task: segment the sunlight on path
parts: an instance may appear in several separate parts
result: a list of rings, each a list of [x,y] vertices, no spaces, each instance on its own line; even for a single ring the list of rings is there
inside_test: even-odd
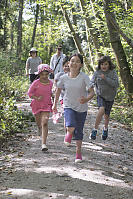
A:
[[[5,194],[5,198],[7,195],[8,199],[9,197],[12,199],[17,199],[18,197],[22,199],[31,199],[29,198],[33,199],[37,198],[44,199],[50,199],[48,198],[57,199],[64,199],[62,198],[67,199],[83,199],[83,197],[78,196],[74,196],[70,195],[66,196],[65,194],[54,193],[41,191],[36,191],[28,189],[9,189],[5,192],[0,192],[4,194],[3,197]],[[92,198],[87,198],[90,199],[94,199]],[[0,198],[0,199],[4,199],[2,198]],[[10,197],[12,197],[13,195],[13,198]]]
[[[54,172],[58,174],[58,175],[62,175],[66,174],[66,175],[71,177],[74,178],[83,179],[81,180],[90,181],[96,183],[104,184],[110,186],[126,187],[131,188],[121,180],[115,179],[111,177],[105,176],[101,170],[96,170],[92,171],[88,169],[83,169],[77,170],[76,167],[65,166],[58,168],[60,167],[53,167],[48,166],[50,167],[35,168],[31,170],[29,169],[25,170],[28,172],[33,171],[31,172],[44,173],[52,173]],[[78,171],[75,171],[76,170]]]

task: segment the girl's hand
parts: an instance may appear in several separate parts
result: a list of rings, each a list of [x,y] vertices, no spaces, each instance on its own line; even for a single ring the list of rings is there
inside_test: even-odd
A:
[[[80,103],[83,104],[87,102],[88,102],[88,98],[84,97],[83,95],[79,100]]]
[[[42,100],[43,96],[37,96],[39,97],[35,96],[32,96],[32,99],[34,99],[38,101]]]
[[[105,78],[104,74],[102,74],[99,76],[103,79],[105,79]]]
[[[43,99],[43,96],[39,96],[37,100],[39,101]]]

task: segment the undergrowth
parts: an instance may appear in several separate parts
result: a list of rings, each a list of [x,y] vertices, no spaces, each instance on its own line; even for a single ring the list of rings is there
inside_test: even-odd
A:
[[[12,61],[6,57],[6,61],[1,55],[0,58],[0,94],[1,92],[0,99],[0,145],[2,148],[2,143],[6,141],[9,137],[13,136],[15,133],[19,133],[23,132],[24,133],[28,124],[26,121],[27,119],[23,112],[17,109],[16,102],[24,97],[25,93],[28,89],[29,83],[28,79],[23,75],[25,71],[21,71],[21,75],[20,76],[20,72],[15,74],[15,70],[13,66],[12,64],[11,66]],[[22,68],[22,67],[19,62],[18,66],[16,62],[15,67]]]

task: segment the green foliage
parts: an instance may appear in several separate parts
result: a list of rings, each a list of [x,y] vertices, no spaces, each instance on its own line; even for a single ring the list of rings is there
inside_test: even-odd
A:
[[[123,84],[122,84],[120,80],[120,85],[118,89],[117,94],[115,101],[115,102],[112,108],[111,115],[110,115],[112,119],[116,120],[121,123],[127,125],[128,128],[129,126],[129,129],[133,130],[133,109],[132,104],[130,104],[128,100],[128,96],[125,89],[124,88]]]
[[[9,100],[5,100],[5,98],[3,98],[3,100],[0,104],[1,107],[0,112],[0,131],[1,129],[0,133],[1,135],[6,136],[11,135],[17,132],[23,132],[25,127],[26,127],[26,125],[24,121],[24,117],[22,117],[22,115],[21,111],[18,110],[14,103],[13,99],[11,97]],[[2,101],[2,98],[1,99]]]
[[[59,1],[51,0],[23,1],[26,8],[27,6],[27,11],[32,16],[28,19],[26,19],[23,14],[22,45],[22,60],[19,62],[16,56],[17,37],[18,5],[17,1],[12,0],[8,1],[8,5],[5,10],[5,5],[2,0],[0,11],[0,20],[1,24],[0,35],[0,46],[3,47],[7,42],[6,48],[6,52],[0,51],[0,73],[1,77],[0,82],[0,88],[1,96],[0,100],[5,110],[10,111],[8,107],[12,106],[9,102],[10,101],[19,100],[26,91],[28,87],[28,79],[24,76],[25,72],[25,62],[29,55],[29,51],[31,47],[31,43],[35,19],[35,13],[36,3],[38,3],[40,8],[34,46],[38,49],[38,54],[45,63],[49,63],[52,55],[55,51],[56,46],[60,43],[64,45],[63,52],[67,55],[69,55],[77,50],[73,38],[73,36],[70,30],[61,10],[61,4],[65,5],[67,13],[70,19],[72,25],[76,33],[79,37],[82,49],[91,65],[97,65],[97,58],[98,58],[94,44],[90,32],[86,27],[84,17],[87,17],[91,21],[92,25],[91,29],[94,30],[94,33],[98,32],[97,38],[100,43],[100,47],[99,51],[103,54],[108,54],[114,59],[115,57],[110,44],[110,39],[106,19],[104,13],[103,2],[102,0],[90,1],[84,1],[86,4],[85,8],[86,12],[86,16],[83,15],[79,0],[57,0]],[[112,9],[115,14],[117,23],[122,31],[130,38],[132,38],[133,28],[133,23],[132,19],[133,15],[132,10],[133,3],[129,3],[132,1],[121,1],[112,1]],[[128,104],[127,94],[124,88],[123,84],[121,84],[117,95],[117,101],[120,106],[124,106]],[[133,60],[133,55],[132,50],[122,37],[121,40],[132,74],[133,70],[132,66]],[[4,41],[4,26],[6,29],[6,41]],[[6,128],[3,118],[1,128]],[[7,12],[7,16],[6,21],[4,17]],[[10,104],[7,106],[6,102]]]
[[[1,62],[0,63],[0,94],[1,92],[0,101],[0,139],[4,139],[12,135],[17,132],[25,132],[26,123],[26,119],[24,114],[20,110],[19,111],[16,105],[16,100],[20,100],[21,98],[27,90],[29,86],[28,81],[25,76],[21,76],[14,72],[18,72],[20,73],[21,72],[17,70],[15,71],[13,67],[12,63],[15,63],[16,59],[11,59],[3,53],[3,56],[0,57]]]
[[[18,75],[22,76],[24,74],[25,66],[25,62],[21,61],[19,61],[15,54],[15,53],[7,51],[8,52],[1,51],[0,54],[0,71],[6,75],[7,74],[9,74],[10,77],[13,77],[15,74],[15,76],[17,75],[20,76]]]
[[[126,125],[130,130],[133,130],[133,108],[128,106],[120,106],[119,104],[115,104],[112,109],[111,113],[110,117],[111,115],[111,119],[116,120],[121,123]]]

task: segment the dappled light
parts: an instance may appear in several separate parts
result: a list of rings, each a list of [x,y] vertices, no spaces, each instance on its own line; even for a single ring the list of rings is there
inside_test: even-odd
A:
[[[49,198],[56,199],[62,198],[63,199],[63,198],[70,199],[82,199],[84,198],[77,195],[70,195],[66,197],[65,196],[64,194],[55,193],[47,192],[45,193],[41,191],[37,191],[28,189],[10,189],[8,190],[4,193],[4,194],[10,197],[11,196],[13,195],[17,197],[21,198],[21,196],[24,198],[36,198],[39,194],[40,199],[43,199],[45,196],[45,199]],[[92,198],[87,198],[90,199],[94,199]]]
[[[133,199],[133,79],[133,2],[130,0],[89,0],[0,0],[0,199]]]
[[[132,199],[132,192],[133,188],[132,177],[133,173],[132,164],[132,139],[131,137],[132,133],[128,134],[128,131],[123,130],[119,124],[119,128],[117,128],[118,123],[110,122],[110,132],[108,140],[105,142],[101,140],[102,124],[100,127],[96,141],[89,140],[89,136],[91,128],[91,124],[94,120],[96,114],[93,110],[93,106],[90,105],[90,109],[92,109],[91,114],[88,114],[84,130],[84,138],[82,148],[83,162],[78,164],[74,163],[75,157],[75,140],[72,140],[71,147],[66,147],[63,142],[65,133],[63,125],[63,116],[56,125],[52,123],[52,118],[49,122],[48,151],[43,153],[41,150],[41,137],[37,135],[37,128],[34,121],[31,121],[30,125],[27,129],[27,133],[17,134],[15,139],[11,141],[11,145],[6,152],[1,155],[1,167],[0,171],[2,171],[0,175],[1,179],[1,187],[0,196],[4,199],[45,199],[49,198],[62,199],[115,199],[119,199],[128,197],[128,199]],[[30,113],[29,101],[20,106],[18,104],[19,109],[26,111],[26,108]],[[127,140],[125,145],[122,144]]]
[[[128,187],[128,188],[131,187],[127,185],[121,180],[110,177],[109,177],[105,175],[104,174],[102,170],[97,170],[90,168],[92,169],[78,169],[75,167],[70,167],[66,166],[68,167],[49,167],[35,168],[31,170],[29,169],[25,170],[28,172],[35,172],[44,174],[45,173],[57,173],[57,175],[62,176],[67,175],[65,176],[69,176],[73,178],[79,179],[96,183],[105,184],[109,186]]]

